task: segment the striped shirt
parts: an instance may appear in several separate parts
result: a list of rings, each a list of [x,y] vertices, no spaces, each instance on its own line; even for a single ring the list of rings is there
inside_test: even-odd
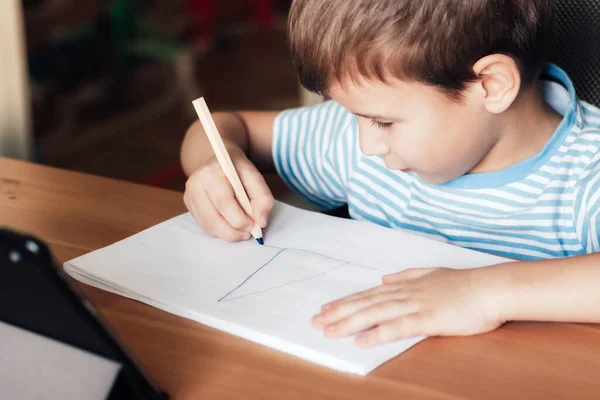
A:
[[[325,210],[347,205],[352,218],[371,221],[384,226],[411,232],[460,246],[512,258],[527,260],[573,256],[600,251],[600,109],[577,99],[573,85],[566,73],[556,66],[549,64],[544,73],[544,96],[549,105],[563,116],[563,120],[541,152],[502,171],[464,175],[444,184],[427,184],[415,174],[387,169],[381,156],[364,156],[358,147],[358,126],[356,117],[335,102],[330,101],[314,106],[284,111],[275,119],[273,149],[274,162],[279,174],[291,188],[315,205]]]

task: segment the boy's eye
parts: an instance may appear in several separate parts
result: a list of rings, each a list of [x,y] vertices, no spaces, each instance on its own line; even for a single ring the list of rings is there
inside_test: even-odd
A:
[[[371,119],[371,126],[376,126],[381,129],[385,129],[390,128],[393,124],[393,122],[383,122]]]

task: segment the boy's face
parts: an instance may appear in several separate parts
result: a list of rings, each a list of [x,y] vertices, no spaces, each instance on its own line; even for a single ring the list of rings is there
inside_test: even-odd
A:
[[[480,97],[475,93],[467,90],[461,103],[451,100],[435,88],[420,83],[395,80],[387,83],[362,80],[356,83],[348,82],[334,84],[328,92],[333,99],[357,116],[361,151],[367,156],[382,156],[386,166],[394,170],[412,171],[426,182],[437,184],[454,179],[474,169],[494,145],[494,130],[492,115],[485,108]]]

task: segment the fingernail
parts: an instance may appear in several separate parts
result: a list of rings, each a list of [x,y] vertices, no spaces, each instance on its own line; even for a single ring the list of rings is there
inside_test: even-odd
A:
[[[262,228],[266,227],[267,223],[267,218],[268,217],[264,216],[260,218],[260,225]]]
[[[330,324],[325,327],[324,332],[327,334],[332,334],[336,332],[338,327],[338,325],[336,324]]]
[[[322,329],[324,326],[323,316],[318,315],[312,318],[312,324],[315,328],[319,329]]]
[[[330,302],[329,304],[326,304],[322,306],[322,309],[323,311],[330,310],[334,307],[333,306]]]

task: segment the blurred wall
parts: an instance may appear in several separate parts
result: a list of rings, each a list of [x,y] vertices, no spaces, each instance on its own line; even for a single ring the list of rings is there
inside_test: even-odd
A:
[[[0,0],[0,156],[7,156],[16,158],[27,159],[31,158],[31,143],[30,134],[31,130],[29,92],[26,71],[26,59],[22,9],[20,0]]]

